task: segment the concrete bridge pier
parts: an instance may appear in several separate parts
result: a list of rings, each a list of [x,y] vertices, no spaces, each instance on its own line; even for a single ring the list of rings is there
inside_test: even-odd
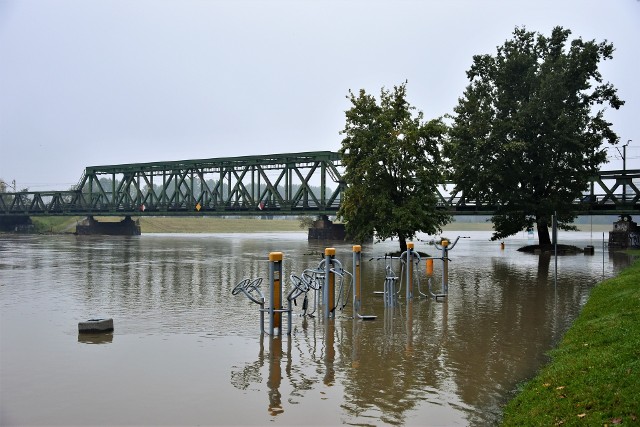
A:
[[[126,216],[121,222],[99,222],[92,216],[88,216],[82,223],[77,225],[75,235],[113,235],[132,236],[141,235],[141,231],[140,226],[137,222],[132,220],[131,216]]]
[[[26,215],[9,215],[7,216],[0,216],[0,231],[23,232],[32,232],[34,228],[32,221],[30,217]]]
[[[308,229],[308,240],[333,240],[344,241],[346,234],[344,224],[335,224],[329,220],[327,215],[322,215],[318,220],[313,222],[313,227]]]

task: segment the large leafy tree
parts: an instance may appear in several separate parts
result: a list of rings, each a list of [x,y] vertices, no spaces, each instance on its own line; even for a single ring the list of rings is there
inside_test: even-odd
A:
[[[347,233],[354,238],[363,241],[375,234],[381,240],[398,237],[401,251],[406,250],[406,242],[414,237],[418,231],[434,234],[451,219],[447,213],[437,209],[437,184],[442,183],[440,146],[448,128],[439,118],[425,123],[422,112],[413,113],[415,109],[406,100],[406,82],[390,91],[382,88],[379,100],[361,89],[357,97],[351,90],[348,97],[353,107],[346,112],[346,124],[342,133],[344,137],[340,151],[345,169],[344,178],[347,184],[338,216],[345,220]]]
[[[588,180],[607,159],[602,142],[614,144],[619,140],[604,116],[604,105],[617,109],[623,104],[612,85],[604,82],[598,67],[601,61],[612,58],[613,45],[606,42],[584,41],[579,38],[568,42],[571,31],[556,26],[549,37],[516,27],[512,39],[499,46],[495,55],[476,55],[467,76],[470,81],[455,110],[454,120],[445,151],[453,171],[451,178],[467,199],[489,201],[498,207],[493,217],[494,229],[493,239],[501,239],[537,224],[539,244],[550,244],[549,227],[553,213],[557,212],[559,228],[572,229],[571,223],[575,217],[574,202],[587,187]]]

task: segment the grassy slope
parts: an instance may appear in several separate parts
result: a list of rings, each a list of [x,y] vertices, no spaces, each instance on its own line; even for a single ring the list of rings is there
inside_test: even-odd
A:
[[[632,265],[617,277],[603,282],[593,289],[589,299],[583,310],[563,339],[558,348],[550,352],[551,363],[542,369],[505,408],[503,426],[603,425],[628,424],[640,424],[640,260]]]
[[[288,219],[278,219],[266,220],[251,218],[227,218],[227,219],[215,217],[186,217],[182,218],[162,217],[139,217],[142,233],[239,233],[262,232],[307,232],[300,227],[300,223],[296,218]]]

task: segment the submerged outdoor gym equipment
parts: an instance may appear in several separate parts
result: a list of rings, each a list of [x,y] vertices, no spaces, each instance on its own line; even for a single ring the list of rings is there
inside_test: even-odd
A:
[[[292,276],[292,280],[306,281],[309,289],[315,290],[314,306],[311,313],[304,313],[311,316],[321,304],[324,318],[333,318],[338,307],[341,311],[348,303],[349,293],[353,291],[353,303],[354,317],[363,320],[373,320],[377,316],[365,316],[360,314],[362,296],[361,289],[361,245],[353,245],[353,273],[344,269],[341,262],[336,257],[336,248],[325,248],[324,257],[319,263],[317,267],[305,269],[300,277]],[[303,309],[307,310],[308,306],[303,303]]]
[[[288,302],[287,308],[282,308],[282,268],[283,252],[271,252],[269,255],[269,307],[265,309],[265,297],[259,288],[262,282],[262,278],[250,279],[243,279],[232,289],[232,294],[236,295],[241,292],[253,302],[260,305],[260,328],[262,333],[265,333],[264,324],[264,314],[269,313],[269,335],[282,335],[282,314],[286,313],[288,317],[288,325],[287,334],[290,335],[292,330],[292,316],[293,310],[292,305],[296,298],[310,290],[307,282],[301,280],[293,282],[293,286],[286,298]]]
[[[419,254],[414,251],[414,242],[407,242],[407,249],[398,257],[387,255],[380,257],[371,258],[370,260],[385,260],[385,276],[383,292],[377,291],[373,293],[378,294],[382,294],[385,307],[390,307],[395,306],[398,302],[398,297],[401,292],[403,282],[406,288],[406,300],[413,298],[413,285],[416,281],[419,289],[419,276],[418,272],[420,260]],[[398,277],[393,267],[393,263],[397,258],[401,265],[401,272]]]
[[[302,306],[302,316],[313,316],[319,305],[322,305],[324,317],[329,318],[335,317],[335,308],[343,309],[348,303],[348,296],[353,286],[353,319],[372,320],[377,316],[360,314],[361,304],[361,247],[357,244],[353,249],[353,265],[356,278],[342,267],[341,263],[335,257],[335,248],[325,248],[325,257],[315,269],[305,269],[300,276],[290,274],[291,289],[286,296],[287,302],[287,307],[283,308],[282,293],[282,264],[283,256],[282,252],[270,252],[269,257],[269,305],[265,308],[266,298],[260,288],[263,278],[252,279],[246,278],[240,281],[232,290],[233,296],[242,293],[251,301],[259,305],[261,334],[266,332],[271,336],[282,335],[282,314],[287,313],[287,334],[291,335],[292,329],[293,306],[299,296],[304,295]],[[308,294],[310,290],[314,291],[315,299],[310,313]],[[269,314],[269,329],[265,332],[265,313]],[[340,281],[337,299],[336,297],[336,280]],[[322,301],[320,302],[320,292],[322,292]]]
[[[448,269],[450,260],[447,253],[454,248],[460,238],[470,238],[467,236],[464,237],[458,236],[451,245],[449,239],[442,239],[440,243],[434,243],[434,246],[441,251],[441,257],[430,257],[426,259],[426,264],[428,283],[428,289],[429,295],[426,295],[420,292],[425,297],[430,296],[436,299],[443,298],[448,296],[448,279],[449,273]],[[433,259],[438,259],[442,260],[442,282],[441,293],[437,294],[432,291],[433,267]]]
[[[419,289],[419,276],[418,272],[421,259],[418,253],[414,251],[414,242],[407,242],[407,250],[400,255],[403,270],[401,274],[401,284],[403,279],[406,281],[406,297],[407,301],[413,297],[413,287],[414,281],[417,281]]]
[[[382,293],[385,307],[393,306],[397,304],[399,296],[404,282],[405,288],[405,296],[407,301],[413,298],[414,283],[416,284],[420,293],[419,268],[421,257],[414,249],[414,242],[407,242],[407,250],[402,253],[399,257],[388,256],[372,258],[369,260],[385,260],[385,274],[384,289]],[[393,268],[393,259],[398,259],[401,265],[401,274],[398,276]],[[374,293],[380,294],[379,291]]]
[[[400,278],[396,274],[393,268],[393,259],[399,259],[399,257],[394,257],[386,254],[385,256],[372,258],[368,261],[377,260],[385,260],[385,278],[383,291],[375,291],[374,294],[382,294],[385,307],[387,307],[395,305],[397,301],[397,295],[400,291],[396,291],[396,285]]]
[[[361,245],[355,245],[352,247],[353,253],[353,277],[354,281],[353,288],[354,286],[353,297],[353,317],[363,320],[374,320],[378,316],[372,315],[360,315],[362,293],[361,292]]]

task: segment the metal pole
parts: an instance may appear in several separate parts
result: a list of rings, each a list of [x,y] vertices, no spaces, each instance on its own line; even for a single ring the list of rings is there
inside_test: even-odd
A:
[[[622,155],[623,165],[622,192],[623,192],[622,196],[623,204],[626,204],[626,148],[632,140],[628,140],[626,144],[623,145],[623,151],[621,154],[620,151],[616,146],[617,151]]]
[[[413,254],[414,242],[407,242],[407,254],[406,261],[407,265],[406,282],[406,300],[408,301],[413,295],[412,283],[413,281]]]
[[[557,255],[557,215],[555,211],[552,220],[552,231],[554,247],[554,262],[555,266],[554,271],[554,285],[558,286],[557,285],[557,264],[558,260]]]
[[[623,196],[623,204],[626,204],[626,148],[628,144],[628,143],[624,145],[623,146]]]
[[[361,245],[355,245],[352,247],[353,253],[353,278],[354,282],[353,301],[353,312],[354,310],[353,318],[356,319],[361,307],[361,277],[360,273],[361,265]]]
[[[442,284],[443,294],[448,295],[448,252],[447,248],[449,244],[448,240],[444,239],[441,243],[442,249],[443,270],[442,275]]]
[[[331,317],[335,304],[335,275],[331,270],[333,267],[333,261],[335,258],[335,248],[325,248],[325,282],[323,288],[324,317],[327,318]]]
[[[281,311],[275,311],[278,310],[282,310],[282,285],[281,281],[282,271],[282,266],[283,252],[271,252],[269,255],[269,271],[270,293],[270,305],[269,309],[270,319],[270,335],[274,335],[276,328],[280,336],[282,332],[282,326]]]

